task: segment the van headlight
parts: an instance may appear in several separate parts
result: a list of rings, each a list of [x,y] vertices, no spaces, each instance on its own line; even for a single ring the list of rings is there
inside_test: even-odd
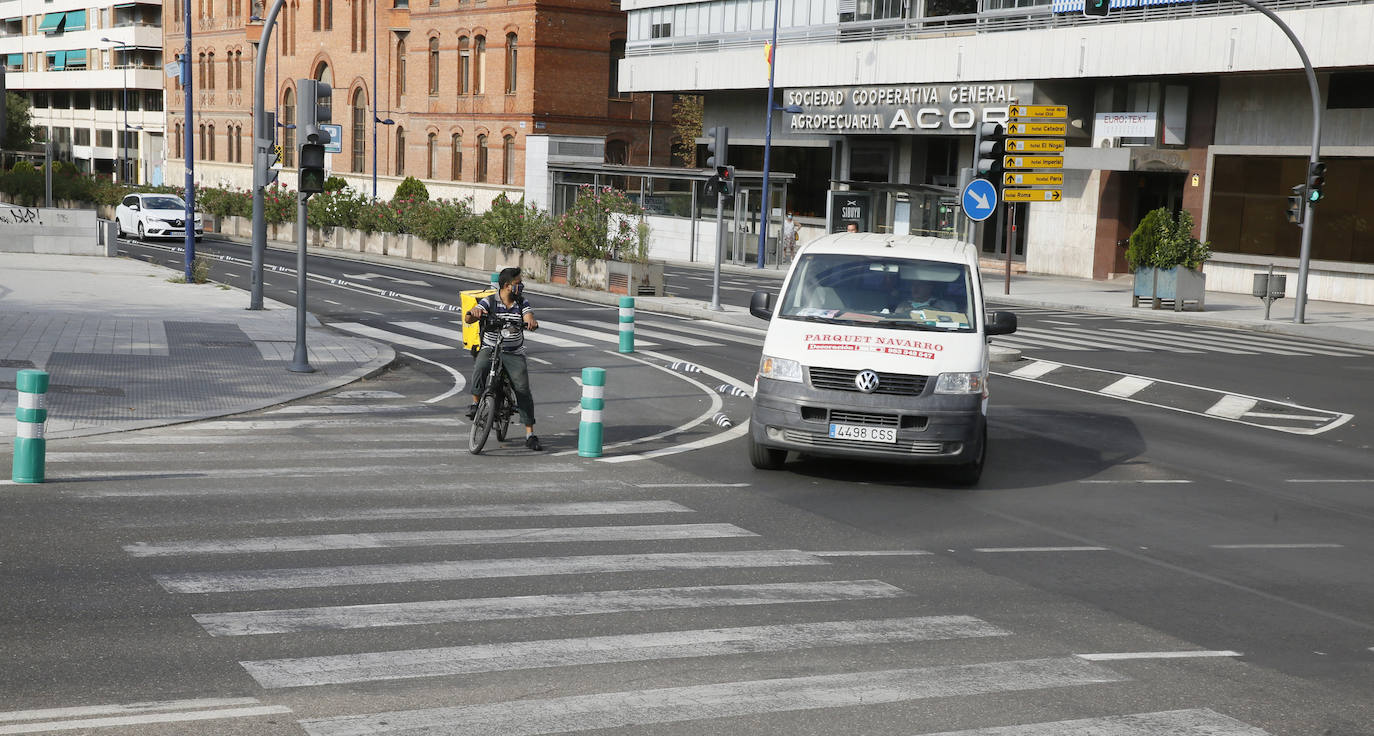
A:
[[[959,372],[957,373],[942,373],[938,376],[934,393],[939,394],[980,394],[984,392],[986,379],[982,372]]]
[[[785,381],[802,382],[802,370],[801,365],[798,361],[764,355],[760,361],[759,377]]]

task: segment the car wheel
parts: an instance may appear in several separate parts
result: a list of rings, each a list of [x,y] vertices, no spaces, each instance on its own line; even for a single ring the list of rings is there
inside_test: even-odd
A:
[[[777,470],[783,466],[786,455],[786,450],[765,447],[756,443],[750,433],[747,437],[747,445],[750,462],[754,468],[765,470]]]
[[[986,425],[984,425],[979,442],[977,457],[973,462],[954,466],[950,470],[950,478],[955,484],[963,486],[973,486],[978,484],[985,464],[987,447],[987,432]]]
[[[138,239],[141,241],[146,240],[145,230],[142,222],[139,222],[137,227],[138,233]]]

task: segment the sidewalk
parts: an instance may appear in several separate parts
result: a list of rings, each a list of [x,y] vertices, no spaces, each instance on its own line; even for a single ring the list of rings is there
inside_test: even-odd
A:
[[[130,259],[55,255],[0,254],[0,439],[13,438],[17,394],[13,389],[16,370],[35,367],[50,372],[48,437],[70,437],[171,424],[255,410],[335,388],[380,371],[395,358],[390,346],[324,329],[312,316],[307,323],[308,359],[315,373],[288,372],[295,344],[295,308],[265,299],[263,311],[247,311],[248,294],[212,283],[193,285],[168,283],[175,271]]]

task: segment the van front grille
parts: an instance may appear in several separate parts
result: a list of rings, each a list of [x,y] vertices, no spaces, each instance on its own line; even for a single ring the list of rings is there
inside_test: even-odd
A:
[[[859,370],[810,367],[808,371],[812,387],[820,389],[859,392],[855,379]],[[918,396],[924,392],[928,380],[928,376],[893,373],[878,373],[880,386],[872,393],[893,395]]]
[[[882,414],[837,410],[831,410],[830,415],[830,423],[882,427],[899,427],[899,417],[894,414]]]
[[[826,434],[798,430],[786,429],[783,433],[783,439],[787,442],[819,448],[844,448],[876,453],[907,456],[912,455],[932,456],[958,453],[963,448],[960,442],[947,443],[938,441],[901,441],[891,444],[832,438]]]

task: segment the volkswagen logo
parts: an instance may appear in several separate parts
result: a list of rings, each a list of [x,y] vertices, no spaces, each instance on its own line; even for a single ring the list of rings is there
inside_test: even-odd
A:
[[[866,369],[859,372],[855,378],[855,384],[858,389],[865,393],[872,393],[879,387],[880,379],[877,373],[871,370]]]

